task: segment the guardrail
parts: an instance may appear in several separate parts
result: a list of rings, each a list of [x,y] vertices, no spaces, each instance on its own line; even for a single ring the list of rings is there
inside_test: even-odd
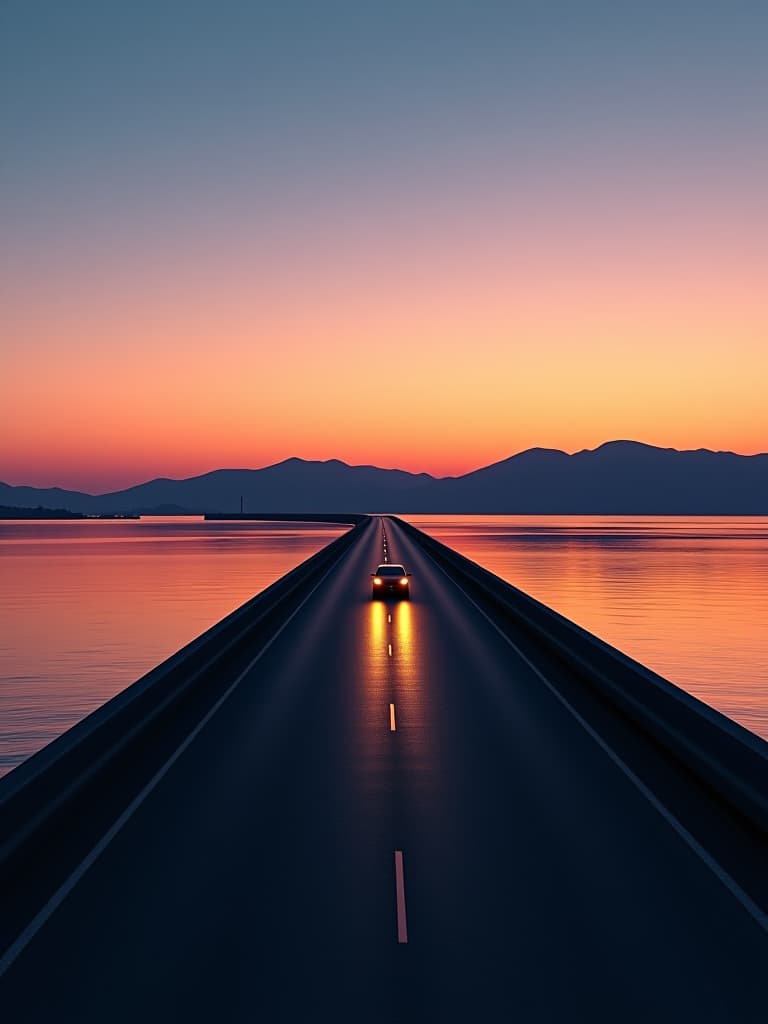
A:
[[[558,613],[407,522],[393,516],[400,527],[440,565],[453,573],[472,596],[513,622],[627,718],[686,766],[706,787],[747,819],[764,837],[768,837],[768,743]]]
[[[314,584],[331,570],[373,522],[367,518],[275,582],[0,779],[0,883],[3,893],[3,913],[0,917],[0,951],[12,939],[28,914],[29,904],[39,905],[110,826],[212,706],[242,668],[249,663]]]

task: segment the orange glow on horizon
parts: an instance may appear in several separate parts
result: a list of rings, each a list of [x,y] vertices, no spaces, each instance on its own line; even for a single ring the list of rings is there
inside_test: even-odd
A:
[[[764,253],[729,221],[697,220],[703,211],[691,207],[659,242],[659,223],[646,225],[641,206],[615,235],[613,224],[559,219],[480,223],[458,218],[451,233],[438,217],[410,238],[405,224],[376,221],[358,235],[336,238],[329,226],[281,240],[270,263],[248,238],[229,237],[225,265],[168,248],[145,266],[137,243],[97,266],[53,260],[50,268],[26,265],[23,252],[2,288],[3,334],[16,340],[0,389],[0,480],[99,491],[122,488],[156,476],[185,477],[223,467],[256,468],[293,456],[455,476],[536,446],[575,451],[616,439],[632,439],[665,447],[727,449],[747,454],[768,450],[764,381],[768,378],[768,311],[763,297]],[[216,251],[215,239],[202,239],[192,253]]]
[[[764,25],[764,11],[690,17],[665,9],[660,20],[617,10],[547,17],[541,5],[492,4],[481,18],[472,9],[374,17],[362,10],[336,21],[314,3],[300,19],[278,5],[245,5],[237,18],[148,14],[129,4],[120,20],[63,14],[60,31],[42,31],[32,5],[17,4],[3,71],[9,103],[3,154],[3,235],[0,247],[0,480],[103,492],[161,476],[186,477],[225,467],[257,468],[294,457],[457,476],[537,445],[572,452],[621,438],[681,449],[705,447],[749,454],[768,450],[768,302]]]

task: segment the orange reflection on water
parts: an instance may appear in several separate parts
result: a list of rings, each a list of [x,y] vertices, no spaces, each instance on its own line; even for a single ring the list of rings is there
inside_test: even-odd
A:
[[[248,522],[216,523],[193,517],[146,519],[126,521],[1,522],[0,531],[0,774],[12,767],[339,534],[344,528],[305,525]]]
[[[767,739],[768,735],[768,517],[685,517],[407,516],[410,521],[539,600],[544,602]]]

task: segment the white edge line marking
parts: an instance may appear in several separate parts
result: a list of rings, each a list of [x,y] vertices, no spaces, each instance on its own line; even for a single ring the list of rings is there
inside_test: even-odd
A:
[[[449,573],[428,552],[422,550],[437,568],[441,571],[511,647],[565,708],[571,713],[576,720],[680,837],[721,882],[762,929],[768,932],[768,914],[758,905],[708,852],[677,818],[641,780],[595,730],[557,690],[519,648],[500,628]]]
[[[234,691],[241,681],[246,676],[302,608],[331,571],[336,568],[339,562],[351,549],[347,548],[320,578],[305,597],[251,661],[193,730],[131,802],[110,828],[32,919],[0,958],[0,979],[24,949],[48,920],[142,803]]]
[[[390,722],[390,731],[392,732],[396,731],[395,706],[394,702],[389,704]]]
[[[398,943],[404,944],[408,942],[406,904],[405,900],[404,877],[403,854],[401,850],[396,850],[394,854],[395,861],[396,896],[397,918],[397,927]]]

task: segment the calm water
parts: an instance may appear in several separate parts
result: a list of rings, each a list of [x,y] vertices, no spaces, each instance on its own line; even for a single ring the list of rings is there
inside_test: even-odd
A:
[[[248,523],[209,523],[190,518],[0,524],[0,775],[340,533],[339,527]],[[427,517],[408,516],[411,521],[597,634],[768,739],[768,518]]]
[[[252,523],[214,523],[195,518],[146,518],[136,521],[0,522],[0,774],[4,773],[249,598],[344,531],[336,526]]]
[[[768,518],[616,517],[407,516],[411,522],[598,635],[768,740]]]

